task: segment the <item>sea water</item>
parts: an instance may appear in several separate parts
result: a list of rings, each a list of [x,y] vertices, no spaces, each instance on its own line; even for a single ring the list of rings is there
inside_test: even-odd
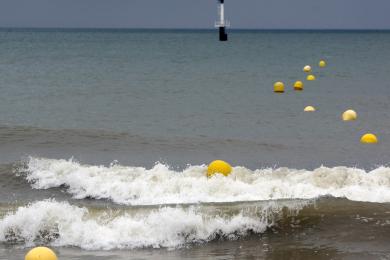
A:
[[[105,259],[240,258],[284,259],[294,257],[311,259],[350,258],[376,259],[389,257],[390,193],[389,147],[390,143],[390,59],[390,33],[383,31],[232,31],[228,42],[218,42],[215,31],[156,30],[29,30],[1,29],[0,37],[0,259],[21,259],[28,249],[38,244],[53,247],[62,259]],[[234,167],[230,177],[216,176],[210,179],[205,176],[206,164],[215,159],[228,160]],[[376,133],[380,142],[375,145],[360,145],[360,136],[367,132]],[[341,113],[352,108],[358,113],[358,121],[342,122]],[[310,64],[317,81],[307,82],[302,67]],[[273,94],[273,84],[282,80],[286,86],[285,94]],[[304,81],[304,91],[295,93],[292,85],[297,80]],[[306,105],[316,106],[315,113],[302,112]],[[320,59],[327,60],[327,68],[318,68]]]

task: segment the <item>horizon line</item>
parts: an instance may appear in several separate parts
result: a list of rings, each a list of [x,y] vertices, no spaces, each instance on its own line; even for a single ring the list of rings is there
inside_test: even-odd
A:
[[[158,31],[156,30],[166,31],[170,30],[183,31],[189,30],[196,31],[213,31],[218,30],[215,28],[196,28],[179,28],[175,27],[169,28],[140,27],[139,28],[133,27],[40,27],[4,26],[0,26],[0,30],[153,30]],[[228,31],[390,31],[390,28],[229,28]]]

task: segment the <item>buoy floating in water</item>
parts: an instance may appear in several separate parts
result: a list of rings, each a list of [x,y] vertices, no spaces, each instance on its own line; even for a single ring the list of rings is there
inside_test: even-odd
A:
[[[303,71],[308,73],[311,72],[311,66],[310,65],[306,65],[305,67],[304,65]]]
[[[313,112],[317,110],[312,106],[306,106],[304,109],[305,112]]]
[[[282,82],[277,82],[275,83],[274,84],[274,92],[277,93],[284,93],[284,83]]]
[[[46,247],[37,247],[32,249],[26,254],[25,259],[26,260],[57,260],[57,257],[55,253],[50,249]]]
[[[220,160],[215,160],[208,165],[207,172],[207,176],[210,177],[218,173],[225,175],[223,176],[227,176],[231,173],[232,169],[231,165],[228,163],[224,161]]]
[[[317,79],[316,78],[314,75],[310,74],[311,75],[308,75],[306,79],[309,81],[313,81]]]
[[[374,134],[370,133],[369,133],[362,135],[360,142],[361,140],[361,143],[369,144],[373,144],[378,143],[378,139],[377,138]]]
[[[356,120],[357,118],[357,114],[354,110],[348,109],[350,110],[346,110],[342,115],[342,120],[345,121],[349,121]]]
[[[324,60],[320,60],[322,61],[319,61],[319,67],[323,68],[326,67],[327,64],[326,63]]]
[[[304,89],[303,88],[304,85],[302,81],[296,81],[294,84],[294,90],[300,91]]]

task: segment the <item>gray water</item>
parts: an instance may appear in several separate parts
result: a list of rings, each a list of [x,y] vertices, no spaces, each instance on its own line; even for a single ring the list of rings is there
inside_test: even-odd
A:
[[[217,158],[252,169],[271,167],[285,167],[310,170],[322,166],[345,166],[372,169],[389,163],[390,127],[390,33],[386,31],[232,31],[227,43],[218,42],[214,31],[126,30],[21,30],[1,29],[0,35],[0,218],[24,204],[50,198],[89,208],[100,207],[110,210],[118,206],[111,201],[92,197],[78,199],[69,194],[66,185],[48,189],[33,189],[20,169],[28,156],[61,159],[74,158],[84,164],[107,165],[116,160],[122,165],[150,167],[159,161],[178,171],[189,165],[203,165]],[[213,258],[226,259],[241,258],[282,259],[388,259],[390,253],[387,247],[390,238],[387,234],[389,203],[352,202],[344,199],[321,198],[317,206],[308,206],[295,216],[284,216],[262,234],[250,233],[233,240],[223,238],[172,249],[160,249],[86,250],[71,246],[55,248],[61,259],[147,259]],[[27,250],[25,245],[13,241],[0,244],[0,259],[21,259]],[[367,132],[376,133],[380,142],[376,145],[364,145],[359,142],[360,136]],[[358,112],[358,121],[344,122],[340,119],[342,112],[351,108]],[[318,80],[307,82],[302,67],[310,63]],[[273,94],[273,84],[276,80],[286,83],[286,94]],[[294,92],[291,85],[297,80],[305,81],[304,92]],[[316,113],[304,113],[302,108],[310,104],[317,108]],[[328,67],[321,69],[317,66],[319,59],[326,59]],[[241,204],[242,209],[251,208],[255,205]],[[215,205],[215,211],[220,212],[220,206]],[[225,206],[232,211],[235,205]],[[336,234],[328,230],[339,230]]]
[[[10,146],[3,140],[1,161],[13,162],[29,152],[48,157],[55,149],[54,156],[66,159],[73,155],[88,162],[109,162],[116,159],[122,162],[142,165],[161,160],[171,165],[208,162],[211,157],[218,157],[254,168],[261,166],[278,165],[301,168],[325,165],[355,165],[370,167],[388,162],[389,158],[385,153],[389,138],[389,109],[390,37],[389,32],[233,32],[230,42],[222,43],[215,40],[215,33],[210,31],[51,31],[19,31],[1,30],[0,35],[0,121],[2,136],[14,131],[13,127],[24,127],[18,131],[19,138]],[[294,81],[305,79],[301,67],[311,63],[319,80],[306,83],[304,93],[295,93],[290,89]],[[359,145],[359,137],[367,131],[378,135],[381,143],[374,150]],[[340,119],[341,113],[348,108],[357,110],[360,121],[345,124]],[[49,144],[33,144],[36,135],[45,136],[47,134],[62,143],[56,147],[56,140]],[[280,80],[287,84],[287,94],[275,95],[272,91],[273,83]],[[302,109],[307,105],[314,105],[319,112],[310,115],[304,114]],[[122,139],[129,143],[117,151],[114,139]],[[103,142],[110,152],[98,152],[94,144]],[[328,68],[319,70],[316,65],[321,58],[327,60]],[[141,157],[127,149],[133,142]],[[78,146],[98,154],[87,156]],[[162,147],[150,149],[157,141]],[[85,137],[78,141],[80,135]]]

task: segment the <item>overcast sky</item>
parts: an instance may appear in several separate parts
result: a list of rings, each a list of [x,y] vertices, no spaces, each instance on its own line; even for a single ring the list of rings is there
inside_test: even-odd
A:
[[[120,28],[212,28],[217,17],[217,0],[211,0],[78,0],[0,0],[0,27],[82,27],[105,28],[109,27]],[[231,28],[289,29],[390,29],[390,0],[225,0],[226,17],[231,23]]]

